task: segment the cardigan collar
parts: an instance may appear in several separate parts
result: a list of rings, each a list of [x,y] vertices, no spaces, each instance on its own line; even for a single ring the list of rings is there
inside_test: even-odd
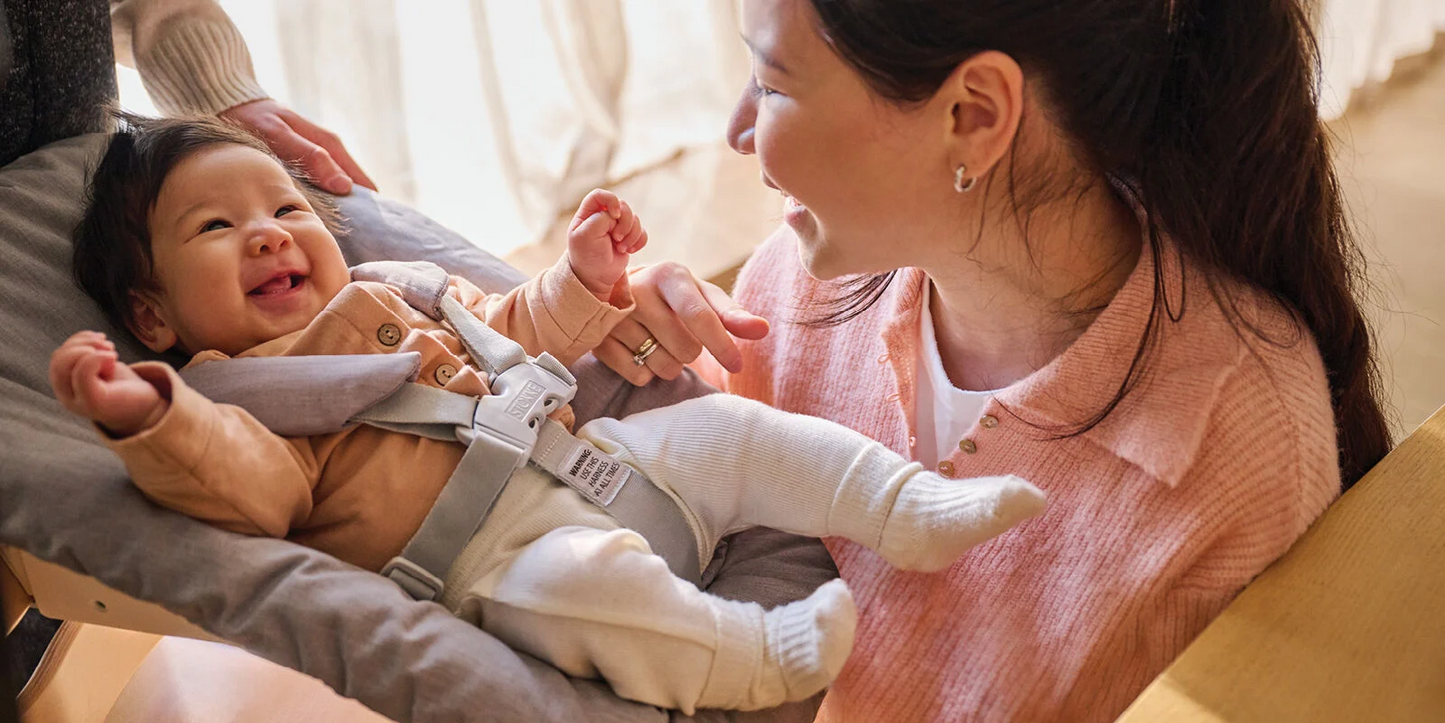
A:
[[[1170,487],[1176,486],[1190,466],[1203,440],[1215,394],[1239,358],[1238,336],[1223,320],[1201,274],[1182,258],[1177,247],[1164,238],[1154,254],[1146,241],[1137,266],[1106,308],[1066,350],[1041,369],[999,392],[989,406],[1006,425],[1010,417],[1037,439],[1046,440],[1067,433],[1105,409],[1127,378],[1152,314],[1159,317],[1158,329],[1139,365],[1142,371],[1132,389],[1107,416],[1079,437],[1103,447]],[[882,333],[897,379],[900,398],[909,419],[914,419],[914,380],[923,288],[929,279],[920,269],[901,269]],[[1156,305],[1156,282],[1163,294]]]

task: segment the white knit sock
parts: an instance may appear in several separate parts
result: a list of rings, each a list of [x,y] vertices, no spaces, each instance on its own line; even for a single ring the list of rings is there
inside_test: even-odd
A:
[[[850,592],[842,579],[825,583],[807,598],[762,613],[762,651],[728,650],[738,644],[755,645],[758,641],[754,631],[734,628],[733,624],[748,627],[757,605],[719,601],[719,646],[717,661],[697,705],[702,708],[753,710],[773,707],[786,702],[806,699],[822,690],[837,677],[852,648],[858,614]],[[756,667],[751,671],[725,669],[742,663],[748,660]]]
[[[1011,475],[965,479],[949,479],[930,472],[921,472],[904,483],[884,523],[878,551],[884,559],[901,569],[928,572],[944,570],[969,549],[1002,533],[1022,521],[1042,512],[1046,503],[1043,492],[1022,479]]]

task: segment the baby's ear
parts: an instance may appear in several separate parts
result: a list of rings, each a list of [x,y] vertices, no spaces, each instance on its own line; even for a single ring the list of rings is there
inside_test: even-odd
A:
[[[172,348],[177,343],[177,335],[166,323],[161,313],[159,303],[147,295],[132,291],[130,295],[131,303],[131,319],[128,325],[130,330],[143,344],[156,353],[162,353]]]

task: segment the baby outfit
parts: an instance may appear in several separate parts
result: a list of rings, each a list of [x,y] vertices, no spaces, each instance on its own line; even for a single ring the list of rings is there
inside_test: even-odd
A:
[[[827,583],[808,598],[766,612],[759,605],[720,599],[673,575],[644,539],[553,477],[529,464],[515,472],[487,518],[448,573],[442,604],[506,642],[579,677],[602,677],[623,697],[689,712],[701,707],[755,709],[809,697],[833,680],[851,648],[856,611],[842,581]],[[931,473],[850,429],[819,419],[785,413],[739,397],[717,394],[619,419],[596,419],[575,434],[649,477],[677,503],[705,556],[728,534],[757,524],[811,536],[841,536],[869,547],[897,567],[927,571],[945,569],[965,550],[1042,510],[1042,493],[1014,476],[952,481]],[[164,505],[237,532],[288,538],[375,571],[383,568],[415,532],[461,457],[463,445],[358,425],[333,434],[283,439],[242,409],[204,399],[167,367],[171,406],[156,426],[125,439],[107,439],[145,495]],[[395,286],[373,281],[352,281],[305,329],[247,350],[240,357],[419,352],[422,372],[417,383],[477,397],[490,391],[452,329],[408,305]],[[446,294],[534,356],[546,350],[567,365],[598,344],[632,306],[624,276],[606,304],[582,287],[565,259],[509,294],[489,296],[462,279],[451,277]],[[192,366],[225,357],[211,350],[197,355]],[[569,424],[566,407],[552,416]]]

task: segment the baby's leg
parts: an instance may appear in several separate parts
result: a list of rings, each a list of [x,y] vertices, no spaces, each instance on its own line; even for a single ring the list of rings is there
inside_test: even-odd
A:
[[[572,526],[555,529],[523,549],[515,558],[474,583],[459,611],[508,644],[546,660],[575,677],[602,677],[623,697],[690,713],[696,708],[759,709],[809,697],[830,683],[840,670],[852,646],[856,615],[851,596],[840,579],[830,582],[805,599],[766,611],[755,603],[735,602],[709,595],[675,576],[637,533],[626,529],[609,530]]]
[[[903,569],[934,571],[946,568],[967,550],[1043,510],[1043,493],[1015,476],[951,480],[928,471],[857,432],[826,420],[782,412],[757,402],[732,395],[716,394],[633,415],[624,420],[596,419],[576,434],[641,470],[652,479],[671,488],[685,503],[701,531],[703,547],[709,549],[723,534],[755,524],[810,536],[843,536],[878,551],[887,561]]]

